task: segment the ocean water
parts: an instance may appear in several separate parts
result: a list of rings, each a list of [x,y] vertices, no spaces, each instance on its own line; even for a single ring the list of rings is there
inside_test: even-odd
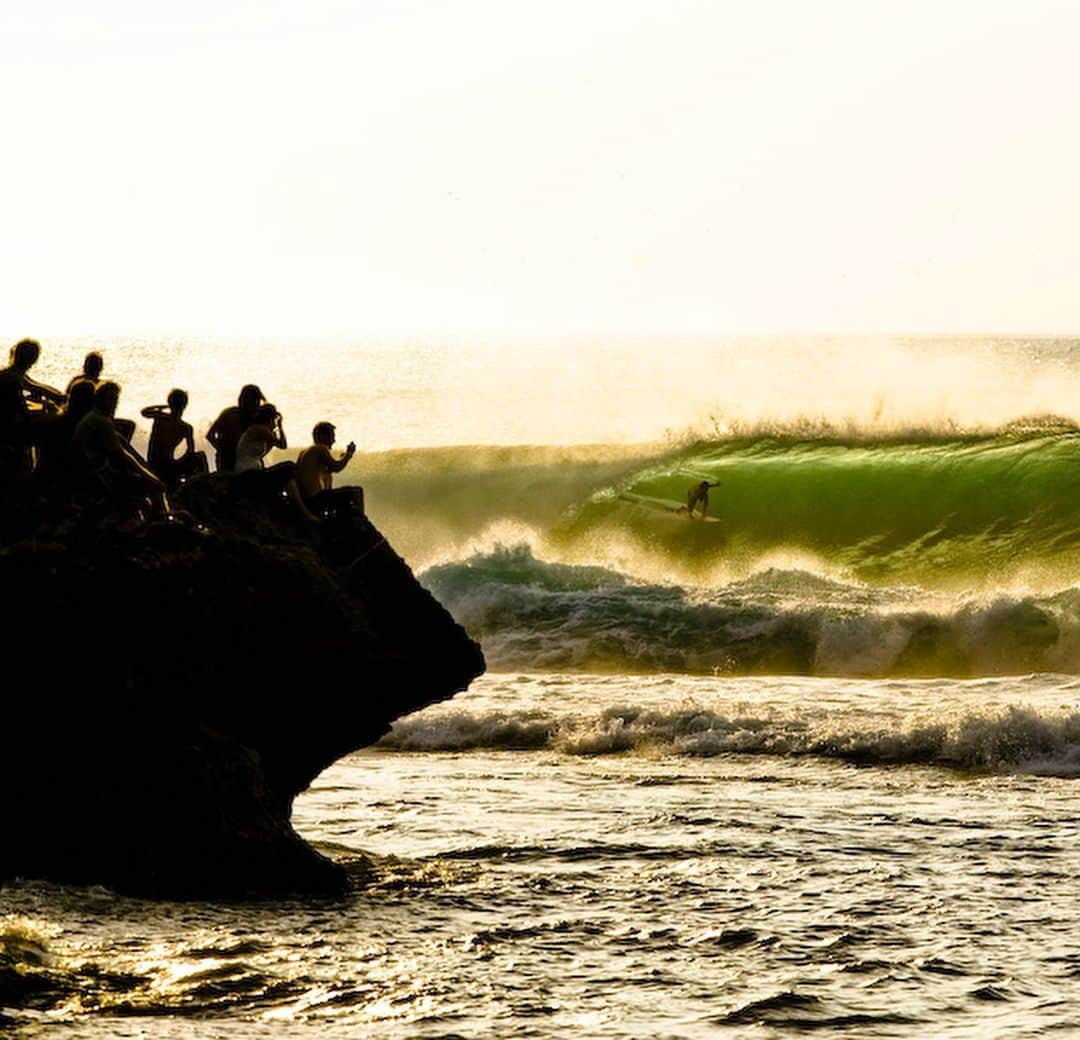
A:
[[[158,904],[24,880],[0,888],[0,1011],[12,1035],[251,1037],[755,1036],[996,1037],[1080,1035],[1076,781],[1080,776],[1080,436],[1070,417],[1080,378],[1080,344],[1070,340],[751,341],[558,348],[455,345],[398,353],[376,346],[120,343],[104,348],[136,408],[185,383],[198,429],[249,379],[277,398],[296,444],[309,420],[332,418],[361,451],[345,476],[364,484],[371,515],[441,600],[484,645],[491,671],[462,696],[398,722],[379,746],[354,753],[324,773],[296,804],[297,829],[352,873],[356,891],[341,901]],[[676,512],[692,482],[714,479],[709,523],[690,523]],[[57,382],[89,341],[53,347]]]

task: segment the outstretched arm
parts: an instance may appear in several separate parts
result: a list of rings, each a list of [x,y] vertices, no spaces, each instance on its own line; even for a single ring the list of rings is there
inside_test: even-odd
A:
[[[327,451],[329,468],[332,473],[338,473],[343,470],[354,455],[356,450],[355,443],[350,442],[347,447],[345,452],[341,458],[335,461],[328,451]]]

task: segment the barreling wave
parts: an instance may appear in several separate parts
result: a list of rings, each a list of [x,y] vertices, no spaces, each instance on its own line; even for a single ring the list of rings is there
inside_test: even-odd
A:
[[[685,583],[713,584],[718,576],[746,576],[780,558],[804,560],[820,572],[876,584],[917,583],[936,588],[1007,582],[1066,585],[1080,570],[1080,436],[1071,426],[1048,420],[1021,422],[993,435],[950,436],[916,432],[900,438],[770,436],[712,440],[664,449],[456,449],[400,454],[370,464],[365,480],[377,519],[421,566],[474,542],[487,529],[513,523],[528,529],[543,543],[545,558],[571,562],[597,561],[640,576],[665,575]],[[720,484],[711,494],[711,523],[691,523],[677,513],[691,485],[705,479]]]
[[[640,582],[604,568],[539,561],[527,546],[516,546],[429,569],[423,579],[460,622],[482,642],[490,668],[497,670],[578,670],[616,673],[795,674],[857,677],[980,676],[1041,671],[1080,672],[1080,589],[1070,589],[1045,597],[1005,595],[944,606],[937,612],[912,606],[925,598],[917,592],[850,585],[801,572],[771,570],[718,588],[706,589]]]
[[[941,585],[982,575],[1020,577],[1080,565],[1080,439],[1075,430],[1035,428],[966,439],[916,438],[908,440],[802,441],[776,438],[699,443],[589,498],[565,526],[570,540],[604,531],[635,542],[647,553],[659,550],[683,572],[701,573],[722,563],[743,561],[748,567],[778,551],[795,551],[819,561],[831,571],[874,583],[902,581]],[[674,511],[685,502],[688,486],[701,479],[719,483],[709,507],[717,523],[689,524]]]
[[[558,716],[539,710],[476,713],[456,712],[423,713],[398,721],[377,746],[386,751],[451,752],[474,750],[549,751],[578,756],[597,756],[632,752],[699,757],[738,755],[814,756],[872,765],[924,764],[969,770],[1018,771],[1065,777],[1080,776],[1080,713],[1049,713],[1018,706],[918,720],[906,726],[874,723],[846,715],[785,715],[764,710],[724,713],[695,703],[668,707],[612,706],[593,715]]]

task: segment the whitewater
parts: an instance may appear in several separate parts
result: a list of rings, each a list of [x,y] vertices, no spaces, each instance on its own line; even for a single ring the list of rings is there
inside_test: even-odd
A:
[[[362,449],[339,481],[362,483],[371,517],[439,599],[484,647],[490,673],[452,701],[401,720],[380,743],[336,763],[296,803],[295,824],[309,841],[346,865],[357,885],[346,900],[251,905],[143,903],[111,893],[21,881],[0,889],[0,1016],[12,1035],[191,1037],[791,1037],[1013,1037],[1080,1033],[1073,997],[1080,968],[1076,782],[1080,775],[1080,439],[1080,343],[1072,340],[894,338],[520,346],[437,345],[402,353],[375,344],[320,347],[318,369],[298,363],[303,347],[183,342],[99,344],[135,409],[186,385],[198,430],[252,378],[276,399],[296,446],[316,419],[331,418]],[[708,524],[679,516],[689,486],[714,481]],[[56,382],[91,341],[55,348]]]

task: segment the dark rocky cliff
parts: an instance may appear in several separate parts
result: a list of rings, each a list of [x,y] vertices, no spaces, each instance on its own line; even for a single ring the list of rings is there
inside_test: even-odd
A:
[[[302,842],[289,823],[293,798],[340,756],[378,740],[394,719],[462,691],[484,668],[482,654],[365,518],[327,523],[314,533],[297,522],[286,504],[252,502],[225,478],[201,478],[184,487],[175,503],[209,528],[205,533],[177,524],[152,524],[128,534],[103,530],[95,518],[66,507],[58,511],[31,489],[7,492],[0,514],[0,583],[7,606],[3,630],[0,878],[22,876],[104,885],[146,895],[236,897],[298,891],[335,892],[345,887],[343,871]]]

